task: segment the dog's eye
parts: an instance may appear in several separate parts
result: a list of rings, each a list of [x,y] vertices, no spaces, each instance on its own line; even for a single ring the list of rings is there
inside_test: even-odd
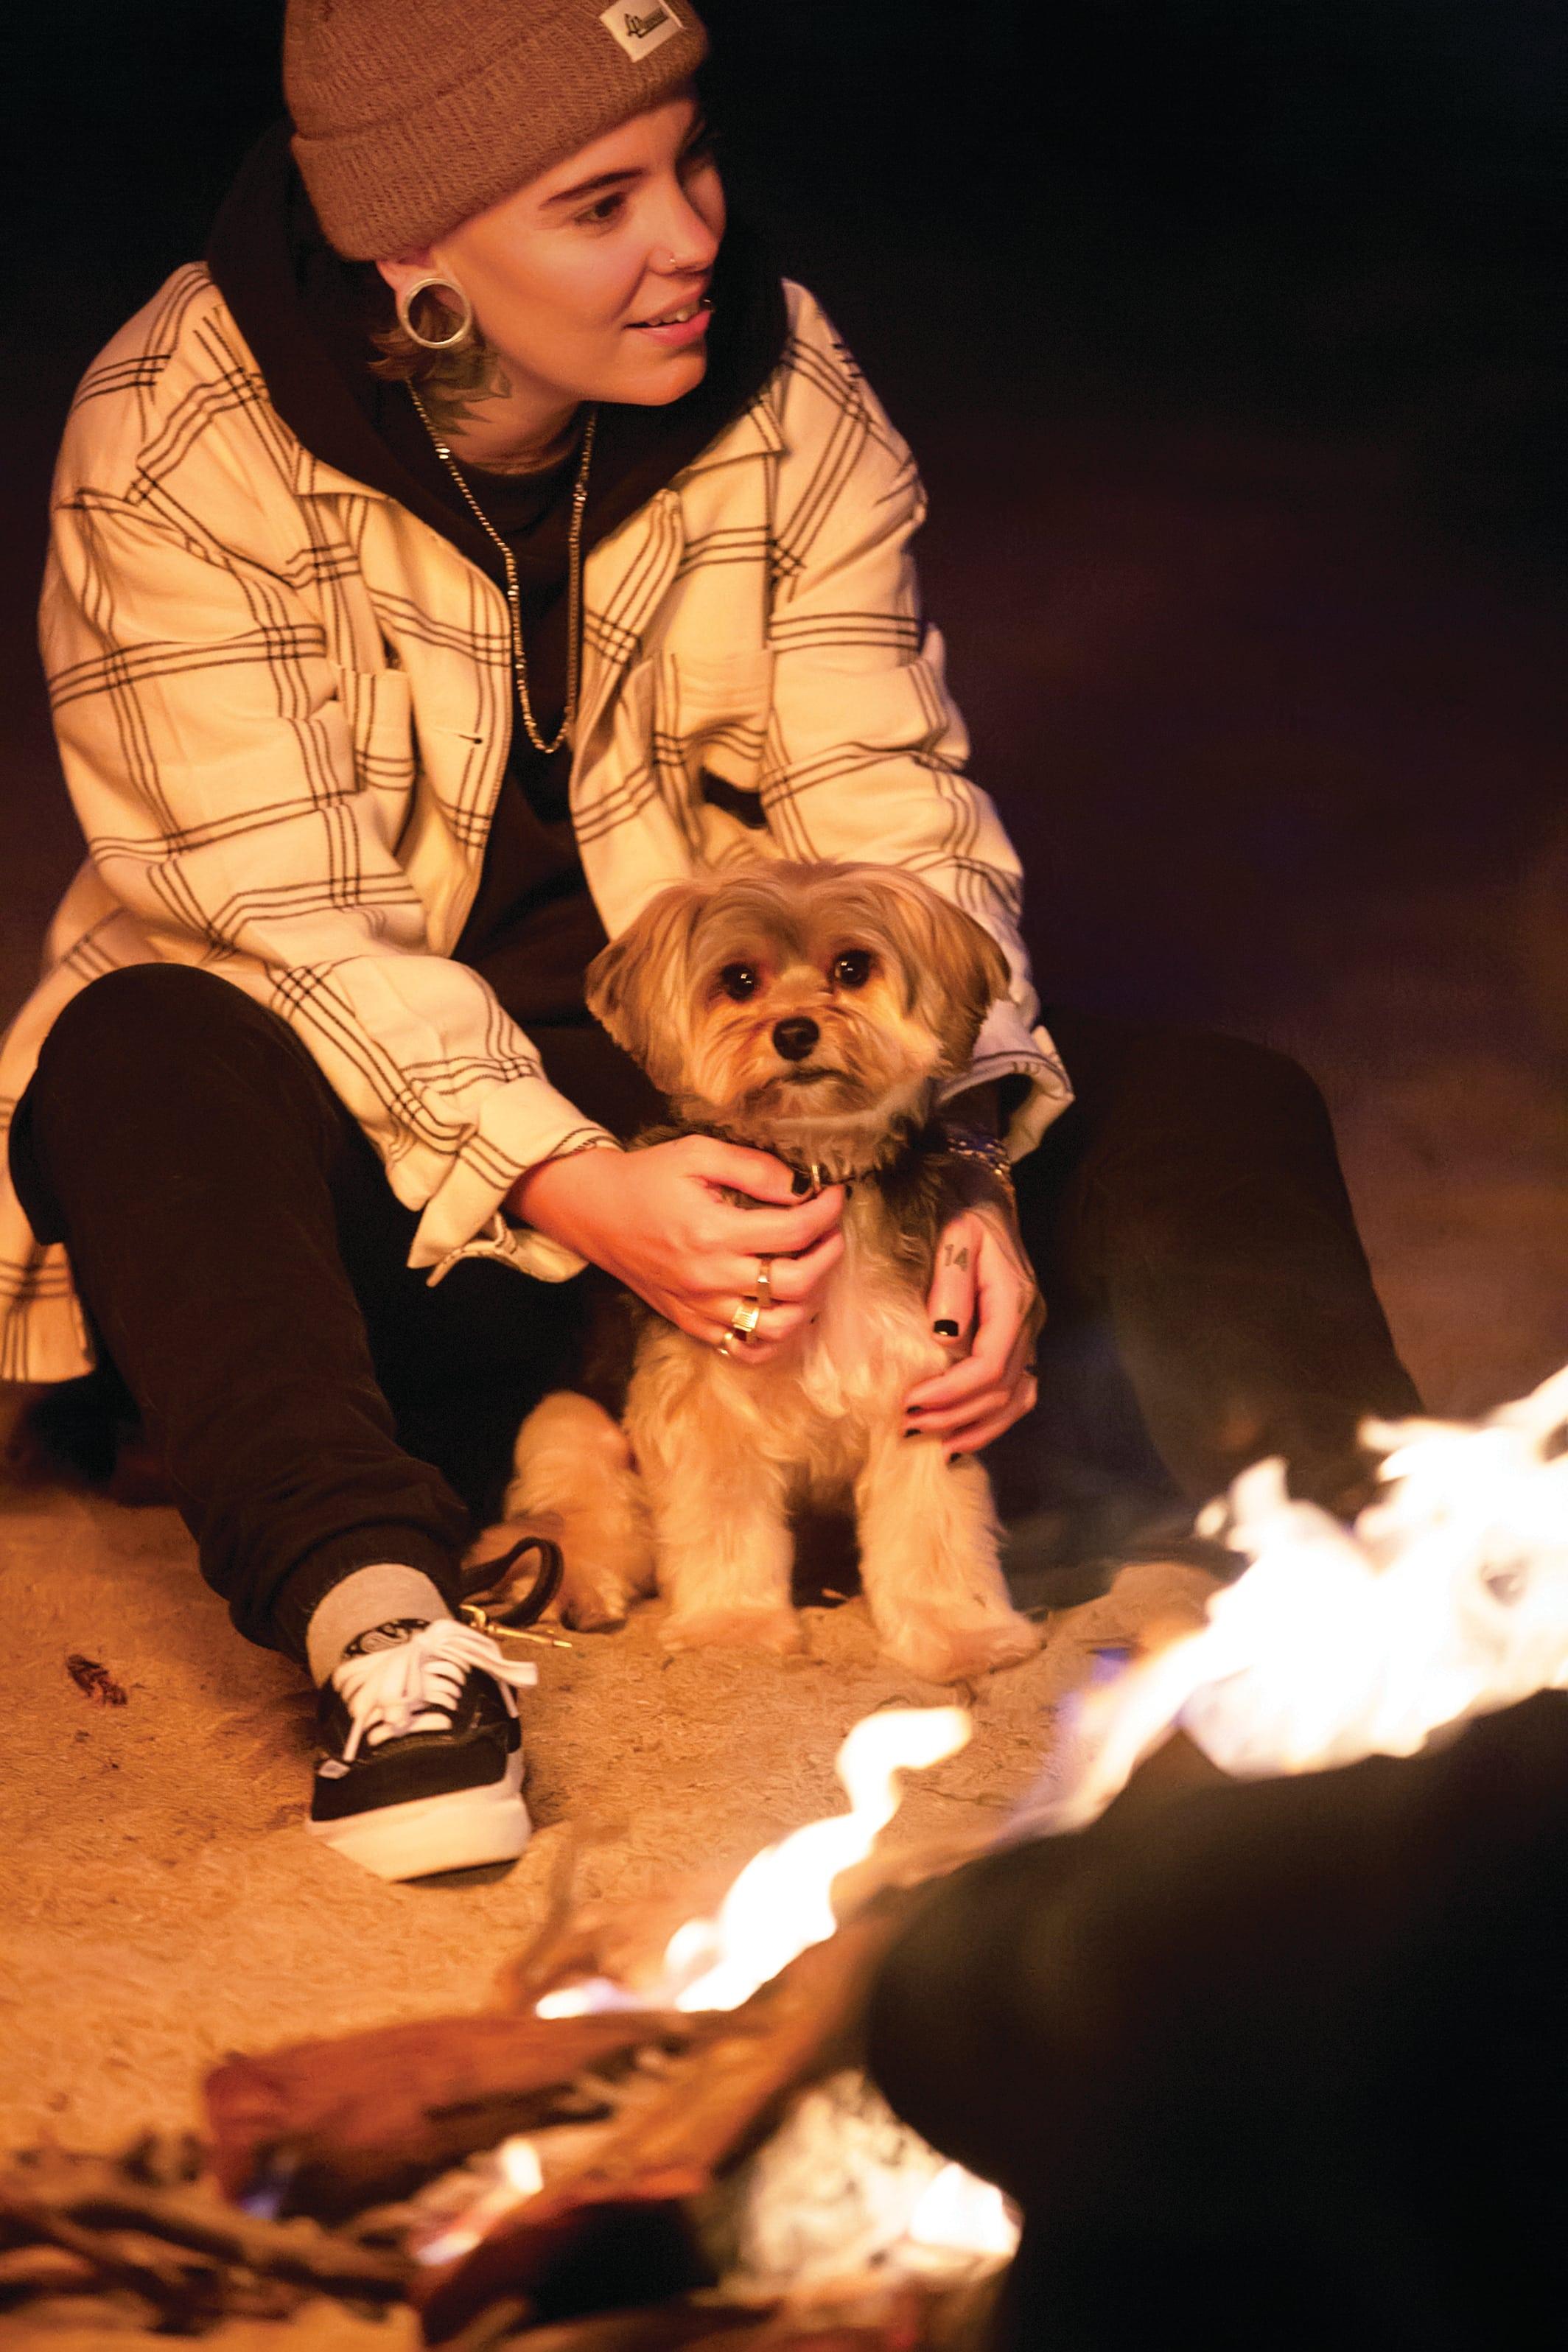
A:
[[[755,968],[746,963],[731,963],[722,968],[719,974],[719,984],[723,992],[734,1002],[744,1002],[754,994],[759,984],[759,976]]]
[[[875,959],[868,950],[856,949],[841,952],[834,961],[831,976],[835,985],[852,990],[858,990],[866,984],[873,971]]]

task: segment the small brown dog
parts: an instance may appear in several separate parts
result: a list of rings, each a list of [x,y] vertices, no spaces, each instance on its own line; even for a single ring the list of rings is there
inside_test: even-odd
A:
[[[793,1651],[803,1638],[791,1601],[791,1505],[854,1506],[864,1591],[885,1653],[923,1679],[959,1680],[1026,1657],[1039,1636],[1013,1609],[998,1565],[998,1533],[986,1472],[973,1456],[948,1465],[938,1439],[903,1440],[907,1391],[950,1360],[931,1328],[926,1302],[938,1231],[956,1211],[996,1196],[997,1179],[981,1163],[945,1152],[930,1122],[936,1086],[966,1069],[989,1004],[1006,986],[1005,959],[984,929],[910,873],[879,866],[773,862],[669,887],[596,960],[588,975],[588,1006],[669,1099],[677,1125],[640,1142],[698,1130],[766,1150],[820,1181],[853,1183],[844,1213],[845,1253],[823,1292],[818,1318],[774,1357],[752,1368],[645,1311],[621,1426],[588,1398],[560,1391],[545,1399],[520,1433],[508,1517],[559,1520],[567,1563],[563,1612],[579,1626],[619,1622],[635,1596],[657,1588],[671,1604],[663,1637],[673,1647],[734,1642]]]

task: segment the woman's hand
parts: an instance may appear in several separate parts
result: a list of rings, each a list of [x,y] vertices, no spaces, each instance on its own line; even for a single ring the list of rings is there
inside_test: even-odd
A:
[[[1033,1370],[1034,1340],[1045,1318],[1045,1307],[1014,1221],[1000,1206],[988,1205],[963,1212],[948,1222],[940,1235],[928,1308],[936,1335],[964,1350],[948,1369],[920,1382],[906,1398],[907,1429],[942,1438],[947,1458],[982,1449],[1034,1406],[1038,1393]]]
[[[541,1163],[520,1177],[508,1202],[513,1214],[613,1274],[662,1316],[695,1338],[715,1346],[726,1335],[742,1299],[755,1296],[758,1260],[769,1257],[771,1298],[751,1341],[732,1343],[730,1353],[740,1365],[764,1362],[814,1318],[823,1285],[842,1256],[843,1187],[829,1187],[802,1202],[793,1171],[769,1154],[700,1136],[687,1136],[631,1153],[596,1148]],[[741,1209],[724,1197],[726,1187],[773,1206]]]

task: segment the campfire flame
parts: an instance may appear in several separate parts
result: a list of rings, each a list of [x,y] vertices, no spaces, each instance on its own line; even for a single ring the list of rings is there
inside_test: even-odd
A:
[[[833,1883],[842,1872],[867,1859],[878,1835],[898,1811],[900,1772],[929,1768],[962,1749],[971,1735],[971,1720],[962,1709],[886,1709],[862,1719],[847,1734],[836,1760],[836,1771],[850,1800],[851,1811],[809,1824],[759,1853],[740,1872],[713,1916],[688,1921],[669,1938],[657,1981],[634,1992],[601,1977],[547,1994],[536,2006],[541,2017],[561,2018],[616,2008],[673,2008],[686,2011],[734,2010],[802,1951],[833,1935],[837,1925],[830,1899]]]
[[[798,2279],[876,2264],[928,2273],[960,2273],[1010,2258],[1018,2235],[999,2192],[944,2160],[892,2116],[863,2076],[847,2074],[830,2092],[807,2093],[757,2164],[762,2169],[741,2192],[742,2240],[752,2231],[750,2271],[773,2274],[783,2229],[794,2250],[786,2266]],[[968,1714],[951,1707],[879,1710],[855,1725],[840,1747],[835,1768],[850,1801],[850,1811],[809,1824],[760,1853],[738,1874],[713,1916],[689,1921],[668,1939],[656,1979],[633,1990],[600,1977],[559,1989],[535,2004],[541,2018],[564,2018],[626,2008],[722,2011],[737,2009],[801,1952],[837,1932],[830,1894],[839,1874],[864,1861],[900,1806],[899,1775],[935,1765],[962,1749],[972,1734]],[[497,2221],[527,2202],[544,2183],[537,2141],[521,2135],[505,2142],[486,2160],[477,2197],[469,2170],[456,2213],[443,2209],[416,2252],[423,2263],[447,2263],[469,2251]],[[773,2185],[785,2175],[820,2184],[826,2172],[841,2184],[814,2224],[801,2218],[810,2196],[778,2198]]]
[[[1383,1493],[1349,1528],[1322,1510],[1288,1496],[1283,1464],[1270,1460],[1247,1470],[1197,1525],[1251,1559],[1239,1580],[1214,1596],[1204,1628],[1080,1697],[1069,1733],[1070,1758],[1059,1758],[1011,1820],[1013,1837],[1075,1830],[1096,1818],[1156,1745],[1179,1726],[1226,1773],[1245,1779],[1342,1766],[1369,1754],[1410,1755],[1436,1730],[1568,1682],[1568,1367],[1527,1397],[1473,1424],[1420,1420],[1364,1425],[1363,1440],[1382,1455]]]

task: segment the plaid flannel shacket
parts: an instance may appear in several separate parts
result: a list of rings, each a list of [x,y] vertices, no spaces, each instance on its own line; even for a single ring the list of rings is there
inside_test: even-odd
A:
[[[71,996],[105,971],[157,959],[199,966],[233,982],[289,1022],[380,1151],[398,1199],[422,1212],[410,1263],[434,1268],[467,1246],[494,1251],[533,1276],[561,1279],[582,1263],[542,1234],[504,1225],[498,1209],[519,1171],[601,1136],[544,1078],[535,1054],[477,972],[448,959],[476,890],[512,724],[509,624],[500,590],[399,503],[315,459],[286,425],[207,271],[178,270],[87,373],[73,406],[58,467],[40,632],[62,761],[89,852],[52,921],[43,978],[0,1044],[0,1121],[7,1126],[49,1025]],[[909,546],[924,508],[913,462],[811,296],[789,287],[791,331],[780,365],[755,401],[679,477],[590,553],[584,575],[584,667],[571,800],[587,883],[612,937],[662,887],[697,868],[758,853],[907,865],[985,924],[1008,954],[1013,990],[986,1023],[972,1078],[1024,1072],[1032,1085],[1009,1141],[1026,1150],[1070,1097],[1037,1009],[1019,935],[1020,866],[990,800],[965,778],[966,736],[945,688],[941,636],[922,623]],[[38,1246],[7,1184],[0,1187],[0,1379],[49,1381],[80,1373],[92,1355],[64,1250]],[[705,772],[755,798],[765,829],[752,830],[704,798]]]

